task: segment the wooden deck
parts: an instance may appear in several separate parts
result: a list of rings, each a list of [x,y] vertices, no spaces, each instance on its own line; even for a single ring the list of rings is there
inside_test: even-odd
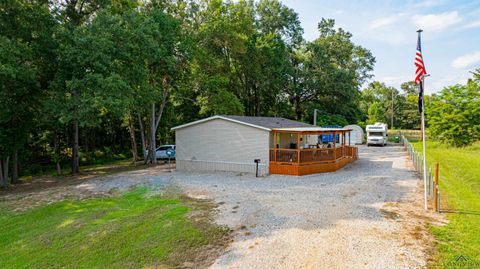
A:
[[[358,159],[358,148],[350,145],[350,134],[347,142],[346,134],[350,133],[351,129],[303,128],[293,128],[289,129],[273,129],[273,148],[270,149],[269,166],[269,170],[270,174],[279,174],[300,176],[310,174],[328,172],[333,172]],[[324,140],[323,135],[330,135]],[[307,139],[312,137],[314,141]]]
[[[326,149],[322,148],[318,149],[270,149],[270,174],[279,174],[300,176],[310,174],[328,172],[333,172],[358,159],[358,147],[346,146]]]

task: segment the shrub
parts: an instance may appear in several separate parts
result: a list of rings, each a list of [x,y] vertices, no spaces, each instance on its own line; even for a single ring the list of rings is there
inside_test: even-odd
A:
[[[478,81],[471,80],[465,85],[456,85],[443,89],[438,96],[433,97],[426,110],[430,133],[433,138],[447,144],[455,146],[464,146],[469,145],[480,139],[480,89]]]

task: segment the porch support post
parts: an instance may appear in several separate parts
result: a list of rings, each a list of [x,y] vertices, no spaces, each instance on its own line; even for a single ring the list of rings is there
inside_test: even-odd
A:
[[[299,131],[297,134],[297,161],[299,165],[300,163],[300,137],[301,133]]]
[[[273,131],[274,141],[274,160],[272,161],[277,162],[277,133],[274,129]]]
[[[334,157],[335,161],[337,159],[336,152],[336,131],[334,131],[333,134],[333,145],[334,153]]]
[[[333,145],[335,149],[336,146],[336,131],[334,131],[333,134]]]

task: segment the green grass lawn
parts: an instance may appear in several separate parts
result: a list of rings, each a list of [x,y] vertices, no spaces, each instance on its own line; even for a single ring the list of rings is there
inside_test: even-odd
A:
[[[176,196],[167,197],[156,195],[150,195],[149,189],[139,189],[113,198],[98,198],[80,201],[64,201],[36,208],[20,213],[13,212],[4,207],[0,209],[0,268],[112,268],[173,267],[181,265],[185,262],[195,262],[202,248],[208,245],[218,245],[228,237],[228,231],[224,228],[213,225],[205,219],[201,221],[193,221],[186,216],[190,211],[206,212],[210,205],[192,202]]]
[[[441,208],[451,208],[455,210],[455,213],[446,213],[450,223],[443,227],[432,227],[432,232],[438,240],[438,265],[442,266],[450,261],[455,260],[459,255],[463,255],[480,263],[480,144],[476,144],[472,146],[464,148],[454,148],[433,142],[427,142],[427,158],[429,165],[437,161],[440,165],[439,172],[439,184],[441,192],[445,199],[447,204],[441,204]],[[422,146],[421,142],[416,142],[412,144],[420,152],[422,152]],[[480,268],[477,264],[474,268]]]

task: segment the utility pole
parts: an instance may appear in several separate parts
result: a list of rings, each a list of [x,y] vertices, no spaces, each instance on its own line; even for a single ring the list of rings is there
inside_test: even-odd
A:
[[[392,104],[391,119],[391,127],[389,128],[393,129],[393,125],[394,113],[394,90],[392,87]]]
[[[313,125],[316,126],[317,126],[317,112],[321,111],[318,109],[314,109],[314,118]]]

